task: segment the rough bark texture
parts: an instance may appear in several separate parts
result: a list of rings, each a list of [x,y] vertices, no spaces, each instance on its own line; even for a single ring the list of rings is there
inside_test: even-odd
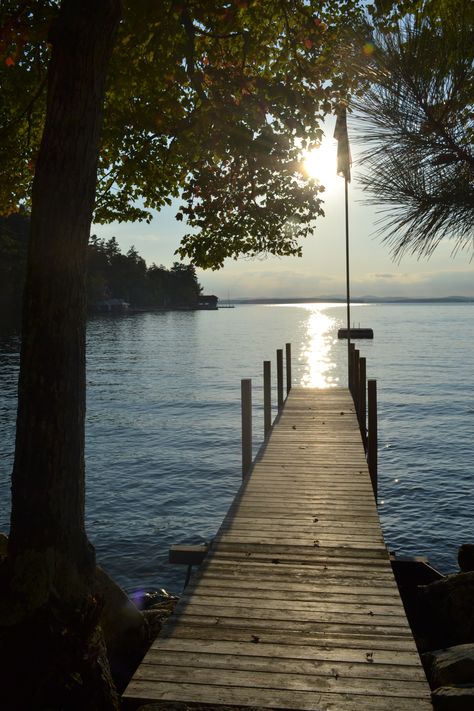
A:
[[[2,604],[2,634],[12,647],[11,662],[4,671],[15,676],[15,663],[22,665],[19,691],[24,694],[34,664],[45,670],[62,656],[65,668],[42,681],[40,669],[35,682],[44,688],[31,688],[31,708],[75,708],[73,701],[54,701],[54,686],[77,673],[77,687],[83,686],[88,674],[84,664],[84,649],[90,645],[93,657],[101,645],[95,638],[99,608],[91,593],[95,567],[94,552],[87,540],[84,525],[85,309],[85,261],[96,186],[97,164],[107,68],[120,16],[120,0],[63,0],[56,22],[51,29],[52,56],[48,73],[48,99],[45,126],[34,179],[30,243],[24,304],[15,461],[12,479],[12,510],[7,562],[1,574],[9,596]],[[22,640],[24,658],[15,660],[13,652],[21,633],[28,633]],[[84,702],[78,708],[96,708],[95,702]],[[30,641],[37,657],[29,656]],[[108,708],[102,700],[97,708]]]

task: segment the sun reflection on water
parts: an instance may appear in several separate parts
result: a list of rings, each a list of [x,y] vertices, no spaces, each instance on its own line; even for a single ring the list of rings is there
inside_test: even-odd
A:
[[[310,312],[308,317],[306,337],[301,356],[306,360],[304,372],[302,378],[302,385],[308,387],[328,388],[337,386],[339,378],[332,375],[336,365],[331,358],[331,350],[334,340],[334,327],[337,320],[323,312],[321,305],[305,305]]]

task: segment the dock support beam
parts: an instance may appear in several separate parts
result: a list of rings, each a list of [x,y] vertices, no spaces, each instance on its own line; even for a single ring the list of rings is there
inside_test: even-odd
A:
[[[251,379],[241,379],[241,410],[242,432],[242,477],[245,478],[249,472],[252,462],[252,391],[251,393],[252,383]]]
[[[368,466],[373,488],[374,495],[377,503],[378,487],[377,456],[377,385],[376,380],[368,380],[368,451],[367,455],[368,461]]]

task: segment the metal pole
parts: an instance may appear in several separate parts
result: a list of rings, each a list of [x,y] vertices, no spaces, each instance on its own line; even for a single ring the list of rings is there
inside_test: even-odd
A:
[[[271,428],[271,361],[264,361],[263,366],[263,376],[264,398],[264,434],[267,438]]]
[[[252,408],[251,379],[241,379],[241,412],[242,434],[242,477],[245,478],[250,469],[252,461]]]
[[[349,223],[348,200],[348,180],[346,175],[345,177],[344,183],[345,185],[345,220],[346,254],[346,288],[347,310],[347,335],[348,349],[347,353],[348,357],[348,384],[350,388],[351,376],[350,369],[351,371],[351,354],[350,349],[351,339],[350,326],[351,322],[350,309],[350,280],[349,257]]]

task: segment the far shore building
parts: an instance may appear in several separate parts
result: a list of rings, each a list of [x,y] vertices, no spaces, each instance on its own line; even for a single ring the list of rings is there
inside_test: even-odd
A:
[[[121,312],[128,311],[130,304],[123,299],[119,298],[108,298],[95,302],[95,309],[98,311],[107,313],[116,312]]]
[[[198,300],[198,308],[205,309],[214,310],[218,308],[218,297],[214,295],[199,295]]]

